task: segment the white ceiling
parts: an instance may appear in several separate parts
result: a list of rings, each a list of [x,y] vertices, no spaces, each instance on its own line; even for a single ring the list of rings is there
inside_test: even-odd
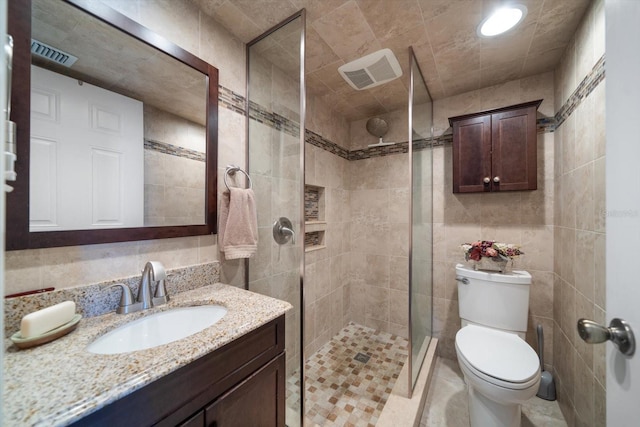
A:
[[[245,43],[253,39],[302,8],[307,10],[306,70],[308,91],[320,97],[348,120],[352,121],[396,110],[405,106],[408,92],[409,46],[413,47],[418,62],[433,98],[437,99],[552,70],[558,64],[591,0],[514,0],[528,8],[526,19],[510,32],[492,39],[481,38],[476,35],[476,27],[486,15],[506,0],[191,0],[203,10]],[[338,66],[383,48],[392,48],[403,69],[404,77],[378,87],[361,91],[354,90],[339,76]]]

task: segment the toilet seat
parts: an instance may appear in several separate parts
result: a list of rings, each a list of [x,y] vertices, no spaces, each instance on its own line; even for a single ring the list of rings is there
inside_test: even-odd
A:
[[[516,335],[509,333],[474,325],[467,325],[457,332],[455,342],[459,360],[476,376],[499,387],[516,390],[527,389],[539,381],[540,375],[540,370],[538,357],[534,350],[523,340]]]

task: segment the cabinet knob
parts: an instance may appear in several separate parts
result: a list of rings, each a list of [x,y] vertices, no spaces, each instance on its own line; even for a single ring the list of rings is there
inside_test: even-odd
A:
[[[489,177],[485,177],[483,180],[483,181],[485,184],[489,184],[490,183],[490,179]]]
[[[493,179],[494,183],[499,183],[500,181],[500,180],[499,176],[495,176]]]

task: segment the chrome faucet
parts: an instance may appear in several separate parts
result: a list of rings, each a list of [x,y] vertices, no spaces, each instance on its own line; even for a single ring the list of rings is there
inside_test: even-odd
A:
[[[129,287],[123,284],[116,284],[110,287],[120,286],[122,290],[122,294],[119,306],[116,311],[119,315],[148,309],[154,306],[161,305],[169,301],[165,285],[166,273],[161,263],[156,261],[146,262],[142,275],[138,289],[138,294],[134,304],[132,292]],[[152,297],[152,282],[158,282],[155,292]]]

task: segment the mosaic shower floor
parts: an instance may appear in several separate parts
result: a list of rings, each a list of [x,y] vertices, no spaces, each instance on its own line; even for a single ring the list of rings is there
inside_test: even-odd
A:
[[[305,366],[306,376],[305,427],[325,426],[356,427],[374,427],[377,421],[406,359],[408,343],[406,339],[359,325],[350,322],[346,327],[308,359]],[[287,385],[289,389],[288,403],[295,403],[298,397],[296,391],[299,385],[295,374],[289,380]]]

